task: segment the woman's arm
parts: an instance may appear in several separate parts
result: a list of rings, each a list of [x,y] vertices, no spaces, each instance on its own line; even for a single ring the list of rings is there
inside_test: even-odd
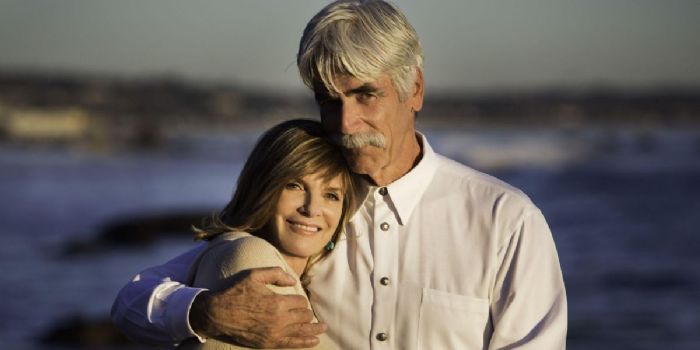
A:
[[[303,297],[274,295],[265,286],[270,284],[293,285],[295,280],[278,268],[266,269],[255,269],[239,275],[239,279],[225,290],[214,292],[204,289],[185,286],[190,267],[207,245],[202,244],[163,264],[143,270],[121,289],[112,308],[111,315],[114,325],[135,342],[172,348],[184,340],[195,337],[199,334],[210,337],[220,334],[240,337],[252,346],[273,348],[278,347],[299,348],[313,346],[319,342],[317,336],[325,331],[325,325],[310,323],[314,315],[304,307],[308,304]]]

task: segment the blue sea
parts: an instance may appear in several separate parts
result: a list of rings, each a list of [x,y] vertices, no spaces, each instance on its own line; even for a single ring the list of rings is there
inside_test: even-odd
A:
[[[667,128],[592,127],[581,129],[486,129],[470,130],[431,128],[424,130],[435,150],[479,170],[492,174],[525,191],[545,214],[553,232],[564,273],[569,303],[569,349],[700,349],[700,171],[700,128]],[[71,315],[105,317],[119,288],[140,269],[166,260],[193,245],[189,239],[167,238],[146,246],[106,248],[92,254],[66,256],[60,253],[68,242],[94,239],[106,222],[130,217],[188,211],[212,211],[223,206],[231,195],[237,175],[259,131],[228,134],[181,135],[168,138],[163,146],[157,150],[100,152],[64,147],[0,145],[0,299],[3,305],[0,320],[0,342],[5,349],[51,349],[36,340],[57,321]]]

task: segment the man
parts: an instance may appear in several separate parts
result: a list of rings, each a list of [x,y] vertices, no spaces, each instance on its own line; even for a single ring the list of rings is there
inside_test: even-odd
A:
[[[300,43],[297,62],[303,82],[313,90],[327,134],[345,147],[345,157],[353,170],[367,179],[362,203],[332,254],[311,269],[310,299],[319,319],[327,325],[328,333],[340,348],[453,349],[565,349],[566,325],[566,295],[555,247],[543,215],[522,192],[499,181],[434,153],[425,137],[415,131],[415,116],[423,104],[422,52],[416,33],[399,10],[384,1],[339,1],[324,8],[308,23]],[[132,338],[151,343],[174,343],[193,336],[223,338],[245,345],[259,347],[302,347],[316,344],[315,335],[325,330],[325,325],[308,323],[311,317],[298,299],[272,294],[264,284],[286,285],[291,282],[279,271],[267,269],[253,271],[224,291],[202,291],[181,285],[188,269],[198,252],[197,248],[165,264],[142,272],[120,292],[112,311],[114,322]]]

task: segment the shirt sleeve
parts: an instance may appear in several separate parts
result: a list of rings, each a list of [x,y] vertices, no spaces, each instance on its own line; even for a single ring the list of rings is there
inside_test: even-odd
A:
[[[567,303],[564,282],[553,238],[547,223],[539,210],[527,213],[500,250],[498,254],[501,263],[493,290],[492,312],[493,332],[490,343],[489,349],[565,349],[567,325]]]
[[[188,338],[195,337],[202,341],[194,332],[189,323],[189,313],[193,300],[198,294],[207,289],[189,287],[185,285],[190,267],[207,244],[200,245],[161,265],[155,266],[142,271],[138,274],[119,291],[111,310],[112,323],[129,338],[139,343],[170,347],[174,347],[180,342]]]

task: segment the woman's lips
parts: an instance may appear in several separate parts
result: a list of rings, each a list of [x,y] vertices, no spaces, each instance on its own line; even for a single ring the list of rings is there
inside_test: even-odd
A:
[[[290,220],[288,218],[287,222],[293,229],[300,230],[306,232],[313,233],[320,232],[321,228],[317,226],[312,224],[308,224]]]

